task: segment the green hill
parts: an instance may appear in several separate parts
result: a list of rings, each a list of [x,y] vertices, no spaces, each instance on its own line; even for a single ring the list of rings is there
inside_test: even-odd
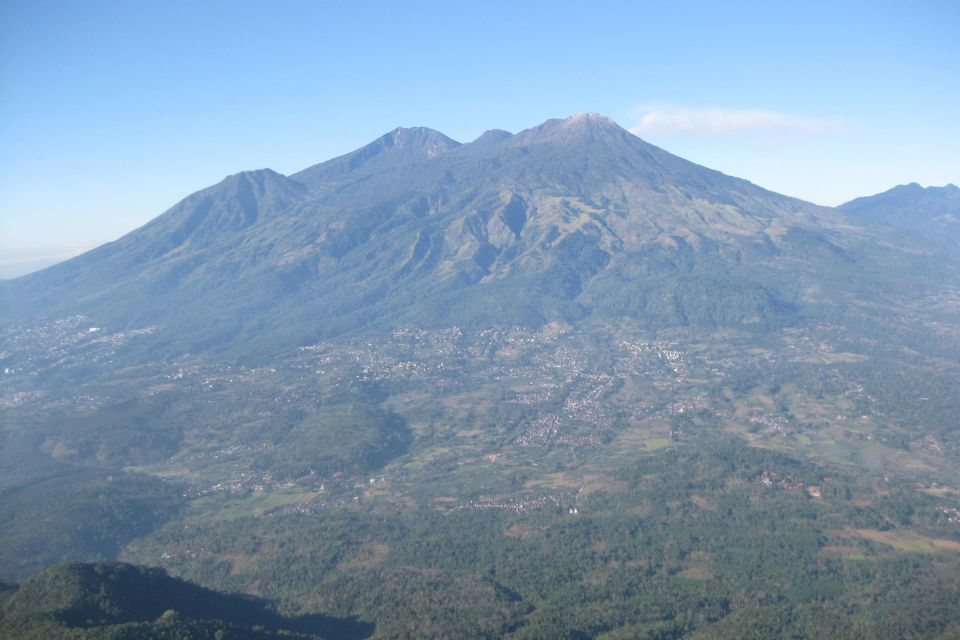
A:
[[[60,638],[167,639],[288,638],[367,637],[372,625],[313,616],[309,618],[290,619],[277,615],[261,601],[248,597],[222,594],[167,575],[164,570],[121,563],[67,563],[50,567],[38,573],[6,599],[1,611],[0,636],[11,638]]]
[[[21,581],[42,566],[70,559],[105,560],[114,558],[121,547],[132,539],[146,533],[174,516],[183,500],[177,487],[149,476],[102,470],[78,469],[23,483],[0,491],[0,536],[4,541],[0,553],[0,577]]]

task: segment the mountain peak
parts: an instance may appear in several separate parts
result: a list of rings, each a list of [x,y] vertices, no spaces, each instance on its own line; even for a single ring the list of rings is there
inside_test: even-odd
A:
[[[429,158],[460,145],[455,141],[435,130],[424,127],[413,127],[409,128],[399,127],[379,138],[374,144],[380,142],[384,147],[406,153],[422,154]]]
[[[579,139],[589,139],[631,136],[628,132],[619,126],[611,118],[595,113],[579,113],[563,119],[551,119],[538,126],[521,132],[518,136],[526,142],[547,141],[567,142]]]
[[[578,126],[582,126],[619,129],[620,128],[615,121],[608,117],[594,112],[584,112],[572,115],[562,121],[564,126],[569,127]]]
[[[917,192],[925,190],[918,182],[912,182],[904,185],[899,185],[891,190],[902,191],[912,191]]]
[[[398,127],[361,148],[323,163],[317,164],[291,176],[295,180],[307,183],[339,178],[362,167],[375,168],[386,162],[428,160],[462,144],[435,130],[424,127]]]
[[[898,185],[879,195],[889,194],[906,195],[911,194],[920,196],[925,195],[943,194],[953,192],[958,190],[957,186],[949,183],[941,187],[932,185],[925,187],[916,182],[909,182],[911,183]]]
[[[888,192],[903,192],[926,193],[949,192],[956,191],[959,189],[956,185],[949,183],[941,187],[933,185],[925,187],[915,181],[908,184],[899,185],[889,190]]]
[[[227,176],[219,183],[210,187],[210,189],[221,188],[235,188],[239,185],[259,185],[262,189],[264,184],[279,182],[288,182],[287,177],[269,168],[253,170],[246,170],[233,174]]]
[[[471,143],[471,145],[483,145],[495,143],[511,138],[513,134],[507,131],[500,129],[489,129]]]

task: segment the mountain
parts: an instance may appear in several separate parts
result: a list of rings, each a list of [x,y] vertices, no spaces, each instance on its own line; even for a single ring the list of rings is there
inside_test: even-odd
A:
[[[366,637],[373,626],[318,616],[286,619],[267,608],[264,602],[250,597],[224,594],[169,576],[163,570],[121,563],[81,563],[73,562],[53,566],[39,572],[18,589],[6,595],[0,610],[0,636],[12,638],[132,638],[143,639],[180,638],[184,639],[223,638],[285,638]]]
[[[382,638],[955,638],[960,624],[960,431],[960,295],[957,247],[781,195],[679,158],[637,138],[602,116],[583,114],[513,133],[494,130],[462,145],[430,129],[398,129],[354,152],[285,177],[267,169],[238,174],[190,196],[144,227],[67,263],[0,285],[0,525],[0,581],[18,582],[53,562],[125,560],[171,572],[114,564],[53,566],[15,591],[0,584],[0,637],[272,637],[283,633]]]
[[[345,332],[405,325],[444,326],[542,325],[553,320],[631,317],[653,328],[679,326],[767,328],[786,325],[819,313],[800,293],[812,287],[836,292],[886,275],[890,264],[901,264],[905,274],[925,258],[924,251],[878,229],[852,224],[835,211],[786,197],[682,159],[641,140],[601,115],[582,114],[547,122],[514,135],[494,130],[465,145],[427,128],[397,129],[356,151],[286,177],[268,169],[237,174],[192,195],[140,229],[77,258],[4,284],[5,323],[80,314],[116,329],[150,331],[138,344],[144,359],[199,352],[270,353]]]
[[[922,187],[916,183],[900,185],[880,194],[858,198],[841,205],[840,209],[865,221],[913,231],[935,240],[944,240],[955,243],[960,240],[960,188],[952,184],[941,187]]]

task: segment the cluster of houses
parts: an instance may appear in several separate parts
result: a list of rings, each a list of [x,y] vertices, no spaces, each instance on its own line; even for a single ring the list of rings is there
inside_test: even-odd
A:
[[[815,499],[822,499],[822,491],[819,486],[809,485],[797,480],[792,475],[781,476],[775,472],[768,470],[764,470],[759,477],[759,481],[766,487],[795,491],[800,491],[809,497]]]
[[[569,498],[563,494],[547,494],[541,496],[479,500],[474,500],[452,507],[451,511],[470,510],[484,510],[511,511],[517,513],[523,513],[551,508],[561,511],[567,511],[572,514],[579,513],[576,506],[567,507]]]

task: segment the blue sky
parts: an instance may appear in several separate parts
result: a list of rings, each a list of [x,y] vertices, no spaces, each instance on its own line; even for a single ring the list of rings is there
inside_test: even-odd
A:
[[[551,118],[586,111],[602,112],[647,140],[681,156],[787,194],[830,206],[910,181],[939,186],[960,179],[960,3],[950,1],[872,2],[471,2],[126,2],[7,0],[0,5],[0,277],[41,257],[52,259],[114,239],[151,219],[190,193],[241,170],[268,167],[287,174],[358,147],[397,126],[430,126],[464,142],[493,127],[517,131]]]

